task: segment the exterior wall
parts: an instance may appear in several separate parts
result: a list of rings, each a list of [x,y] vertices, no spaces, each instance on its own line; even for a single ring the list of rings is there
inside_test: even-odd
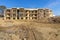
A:
[[[7,9],[5,10],[5,14],[4,19],[8,19],[17,20],[33,20],[37,19],[35,20],[39,19],[51,17],[54,16],[52,14],[52,10],[48,9],[36,9],[38,10],[34,9],[30,9],[20,8],[19,9],[15,8],[10,8],[12,9]]]
[[[46,9],[45,8],[45,12],[43,13],[45,13],[45,17],[49,17],[53,16],[52,14],[52,10]],[[50,15],[51,15],[52,16],[50,16]]]
[[[12,20],[15,19],[17,19],[17,8],[12,8],[11,11],[11,16]]]
[[[4,14],[5,19],[11,19],[11,10],[10,9],[6,9],[5,12],[5,16]]]
[[[44,9],[38,9],[38,19],[44,18]]]

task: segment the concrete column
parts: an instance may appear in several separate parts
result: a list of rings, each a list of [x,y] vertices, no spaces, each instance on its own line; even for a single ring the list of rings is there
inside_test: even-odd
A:
[[[21,20],[21,17],[18,18]]]
[[[27,13],[28,21],[29,19],[29,10]]]
[[[25,20],[25,17],[22,18]]]
[[[6,8],[4,11],[4,20],[6,20]]]
[[[13,20],[13,12],[12,15],[11,19]]]
[[[13,20],[13,12],[11,12],[11,20]]]
[[[16,20],[17,20],[17,16],[16,16]],[[16,14],[17,15],[17,14]]]
[[[32,17],[29,18],[32,20]]]
[[[16,10],[16,21],[17,19],[17,8]]]
[[[11,8],[11,13],[10,11],[11,16],[11,20],[13,20],[13,10]]]
[[[29,19],[29,12],[28,15],[27,14],[28,17],[28,21]]]
[[[19,20],[21,20],[20,13],[19,11]]]

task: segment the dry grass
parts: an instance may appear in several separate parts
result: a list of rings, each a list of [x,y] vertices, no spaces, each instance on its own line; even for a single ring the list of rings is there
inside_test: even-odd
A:
[[[36,21],[26,21],[26,20],[23,21],[23,20],[0,20],[0,32],[2,29],[3,31],[7,31],[8,30],[8,31],[13,31],[14,32],[14,31],[17,31],[17,33],[15,34],[20,35],[20,33],[18,34],[18,32],[21,28],[23,31],[21,35],[23,35],[23,33],[24,31],[28,31],[29,32],[28,34],[29,34],[29,37],[31,40],[60,40],[60,23],[40,23],[40,22],[36,22]],[[17,37],[16,35],[14,34],[15,37]],[[18,30],[18,31],[17,30]],[[19,36],[18,37],[19,37]],[[18,40],[18,39],[17,40]]]

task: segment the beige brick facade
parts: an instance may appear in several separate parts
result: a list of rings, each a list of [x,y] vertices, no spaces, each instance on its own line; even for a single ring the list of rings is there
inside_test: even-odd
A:
[[[9,8],[11,9],[6,9],[4,13],[4,19],[17,20],[36,20],[34,19],[38,20],[36,19],[48,18],[53,16],[52,11],[53,10],[47,9],[38,9],[40,8],[35,9],[25,8]]]

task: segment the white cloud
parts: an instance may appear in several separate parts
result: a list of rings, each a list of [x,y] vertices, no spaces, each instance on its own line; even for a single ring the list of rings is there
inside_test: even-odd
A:
[[[54,2],[50,4],[49,3],[48,7],[52,7],[58,5],[60,3],[58,2]]]
[[[44,7],[52,8],[60,5],[60,1],[56,1],[52,2],[49,4]]]

